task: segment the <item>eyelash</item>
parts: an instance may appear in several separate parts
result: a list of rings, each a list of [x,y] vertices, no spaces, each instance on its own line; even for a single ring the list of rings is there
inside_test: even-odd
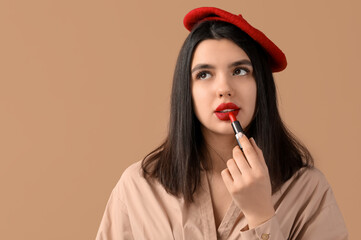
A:
[[[203,79],[200,77],[204,74],[212,74],[208,71],[202,71],[196,74],[196,79]]]
[[[243,67],[238,67],[234,69],[233,74],[235,76],[242,76],[246,75],[251,71],[247,68]],[[202,78],[201,76],[204,74],[212,74],[208,71],[202,71],[196,74],[196,79],[208,79],[206,78]],[[245,74],[235,74],[236,71],[245,71]]]
[[[235,74],[235,72],[239,70],[242,71],[242,70],[245,71],[245,74],[239,75],[242,76],[246,75],[251,71],[247,68],[242,67],[238,67],[234,70],[233,75],[238,75],[240,74]]]

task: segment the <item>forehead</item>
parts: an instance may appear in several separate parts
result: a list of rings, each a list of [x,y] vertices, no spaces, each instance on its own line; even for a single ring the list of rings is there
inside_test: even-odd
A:
[[[233,41],[226,39],[208,39],[199,43],[194,52],[192,62],[192,67],[200,63],[205,64],[219,65],[224,64],[228,64],[236,61],[243,60],[250,60],[248,56],[244,51],[244,50],[237,45]]]

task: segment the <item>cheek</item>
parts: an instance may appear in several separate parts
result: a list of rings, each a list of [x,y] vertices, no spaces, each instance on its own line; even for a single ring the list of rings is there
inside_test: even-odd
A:
[[[202,116],[199,116],[202,114],[202,110],[205,111],[206,106],[210,105],[209,104],[208,100],[209,96],[209,94],[204,87],[200,86],[198,84],[192,86],[192,97],[194,110],[196,115],[198,119]]]
[[[241,94],[244,97],[242,97],[248,112],[253,115],[253,114],[255,111],[257,95],[257,88],[255,80],[253,80],[251,81],[239,88],[240,89],[242,89]]]

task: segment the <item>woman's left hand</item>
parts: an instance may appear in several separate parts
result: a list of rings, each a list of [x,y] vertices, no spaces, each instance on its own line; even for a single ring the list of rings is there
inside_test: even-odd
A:
[[[233,148],[233,158],[227,161],[227,168],[222,171],[221,174],[224,182],[234,201],[244,214],[248,222],[249,230],[272,218],[275,213],[272,201],[272,190],[267,166],[264,159],[262,151],[256,144],[253,138],[249,139],[244,135],[239,139],[243,150],[243,154],[238,146]]]

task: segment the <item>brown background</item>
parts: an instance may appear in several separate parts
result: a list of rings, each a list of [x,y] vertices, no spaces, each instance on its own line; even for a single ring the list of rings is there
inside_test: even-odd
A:
[[[223,1],[173,1],[71,0],[0,0],[0,202],[0,239],[94,239],[109,195],[124,169],[132,163],[139,160],[161,142],[167,130],[169,99],[172,75],[178,51],[187,34],[182,25],[183,16],[192,8],[206,5],[220,7],[235,13],[242,13],[247,20],[265,32],[286,54],[289,64],[286,70],[275,75],[280,95],[280,110],[287,125],[310,149],[316,160],[316,166],[324,172],[334,190],[352,239],[357,239],[361,213],[360,172],[361,98],[360,94],[361,20],[359,1],[302,0],[263,1],[255,0]]]

